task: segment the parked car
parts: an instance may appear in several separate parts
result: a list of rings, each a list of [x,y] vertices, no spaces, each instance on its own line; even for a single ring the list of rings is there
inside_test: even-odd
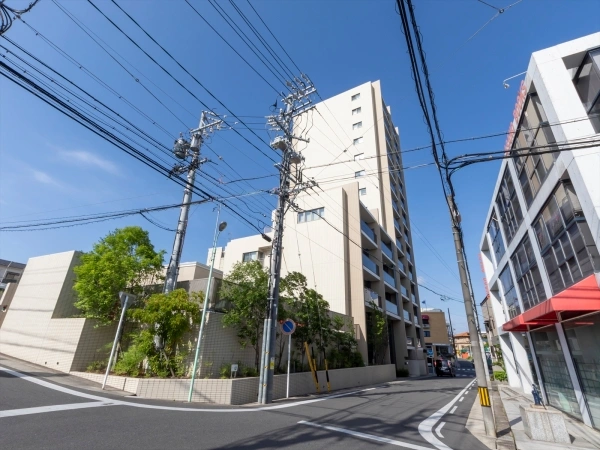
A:
[[[454,365],[450,361],[446,360],[435,360],[435,372],[438,377],[442,376],[447,375],[451,377],[456,377]]]

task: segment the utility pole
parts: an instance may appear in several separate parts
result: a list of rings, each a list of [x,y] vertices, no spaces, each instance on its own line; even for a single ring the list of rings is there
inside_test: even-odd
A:
[[[450,308],[448,308],[448,315],[450,327],[450,335],[454,352],[455,358],[457,357],[457,353],[454,336],[454,330],[452,324],[450,312]]]
[[[180,164],[176,164],[172,170],[172,174],[180,174],[187,171],[187,181],[185,189],[172,251],[169,264],[166,273],[164,288],[164,294],[168,293],[174,290],[177,282],[179,267],[187,225],[190,206],[197,168],[209,160],[200,158],[200,149],[205,136],[214,131],[219,129],[223,120],[216,119],[216,115],[209,111],[203,111],[198,128],[189,132],[192,136],[191,144],[181,136],[174,142],[173,152],[176,157],[184,161],[190,160],[188,165]]]
[[[279,188],[273,191],[278,195],[278,203],[274,218],[275,222],[268,292],[268,306],[266,318],[264,323],[259,384],[258,403],[267,404],[272,402],[273,392],[273,382],[276,348],[276,331],[278,311],[280,277],[282,254],[282,244],[285,214],[289,207],[293,204],[293,200],[298,193],[315,185],[312,181],[302,183],[302,173],[300,165],[304,159],[300,154],[295,152],[293,140],[309,141],[293,134],[294,119],[313,107],[310,96],[317,91],[308,77],[302,73],[301,78],[295,78],[292,83],[287,83],[291,93],[287,95],[282,95],[282,101],[286,105],[285,110],[280,109],[278,114],[267,117],[268,124],[276,131],[282,133],[271,142],[271,147],[282,152],[282,161],[274,166],[280,171],[280,183]],[[292,168],[296,170],[292,178]]]
[[[464,250],[461,235],[460,222],[461,218],[452,195],[448,195],[447,198],[450,211],[454,241],[464,303],[471,345],[473,359],[478,387],[478,391],[486,433],[489,437],[496,437],[495,424],[491,406],[487,380],[486,376],[487,368],[483,366],[483,361],[478,330],[478,326],[476,322],[474,307],[474,301],[471,293],[468,275],[464,258]]]

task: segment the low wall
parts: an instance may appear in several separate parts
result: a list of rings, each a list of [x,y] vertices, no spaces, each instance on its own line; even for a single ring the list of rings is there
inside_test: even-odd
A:
[[[195,381],[192,402],[234,405],[240,405],[256,402],[258,394],[258,378],[240,378],[236,379],[199,379]],[[136,395],[141,398],[147,398],[180,401],[187,401],[190,383],[190,379],[135,378],[116,376],[108,376],[107,385]],[[329,370],[331,389],[335,390],[365,386],[396,380],[395,365],[383,365],[358,368]],[[299,396],[316,393],[316,388],[310,372],[290,374],[290,396]],[[287,375],[275,375],[274,380],[274,386],[273,399],[285,398]],[[72,375],[78,376],[101,384],[105,375],[81,372],[71,372]],[[327,384],[324,370],[317,373],[321,393],[327,392]]]

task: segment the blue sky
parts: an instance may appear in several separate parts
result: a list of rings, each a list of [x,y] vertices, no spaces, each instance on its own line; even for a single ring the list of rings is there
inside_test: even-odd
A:
[[[423,35],[441,126],[446,140],[503,132],[508,128],[520,78],[514,79],[509,89],[503,89],[501,80],[526,70],[531,52],[598,31],[600,4],[595,0],[524,0],[506,11],[471,39],[467,39],[495,14],[493,9],[475,0],[449,1],[415,0],[417,17]],[[0,87],[0,223],[135,208],[180,202],[181,188],[137,162],[2,77]],[[429,143],[411,79],[404,39],[392,0],[352,1],[251,1],[301,69],[310,76],[324,99],[367,81],[381,80],[384,96],[400,133],[403,150]],[[49,0],[44,0],[22,18],[140,110],[136,111],[85,74],[83,70],[63,58],[23,23],[16,22],[6,35],[90,92],[168,147],[180,131],[196,126],[202,106],[113,28],[88,2],[56,0],[124,57],[126,61],[142,73],[139,79],[153,90],[152,81],[184,107],[158,93],[183,124],[156,101]],[[225,45],[183,0],[165,2],[118,0],[119,4],[147,29],[214,94],[237,115],[265,116],[277,94]],[[430,167],[405,172],[418,275],[426,286],[451,297],[461,297],[447,212],[436,172]],[[0,233],[0,258],[26,262],[29,257],[74,249],[86,251],[102,236],[115,228],[135,223],[149,230],[155,247],[170,251],[174,234],[150,224],[140,216],[79,227],[18,233]],[[500,163],[473,165],[454,176],[476,296],[481,299],[485,296],[477,249]],[[222,130],[213,137],[203,153],[217,163],[204,166],[209,175],[226,180],[238,178],[223,161],[245,177],[274,174],[273,164],[231,130]],[[97,5],[205,103],[223,115],[224,109],[148,40],[111,2],[98,0]],[[205,262],[216,219],[212,204],[193,207],[182,260]],[[273,85],[277,82],[241,43],[206,0],[190,1]],[[458,332],[466,330],[463,306],[456,302],[441,302],[437,296],[421,288],[421,297],[428,307],[450,308]],[[503,148],[504,136],[447,147],[450,155]],[[255,221],[274,204],[274,198],[264,195],[246,198],[245,215]],[[230,223],[220,242],[255,233],[252,229],[225,210],[222,217]],[[228,187],[235,193],[275,187],[275,177]],[[429,151],[408,152],[403,156],[405,167],[431,161]],[[170,229],[175,226],[178,210],[152,214],[152,218]],[[268,140],[261,118],[247,117],[258,135]],[[236,3],[258,24],[246,2]],[[238,127],[243,135],[260,146],[256,138]],[[229,2],[220,2],[230,14],[235,14]],[[488,1],[499,7],[508,6],[496,0]],[[160,123],[166,133],[150,122]]]

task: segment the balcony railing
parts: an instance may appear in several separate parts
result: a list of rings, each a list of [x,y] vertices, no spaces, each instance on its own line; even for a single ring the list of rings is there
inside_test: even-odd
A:
[[[374,230],[369,227],[365,222],[361,220],[361,229],[373,242],[377,242],[376,240],[376,236]]]
[[[393,184],[390,185],[392,193],[397,197],[395,198],[399,198],[399,196],[398,192],[394,186]]]
[[[409,346],[414,346],[414,338],[411,337],[407,337],[406,340],[406,344]]]
[[[382,242],[382,247],[381,245],[382,251],[382,252],[392,260],[393,260],[393,255],[391,247],[390,247],[384,242]]]
[[[401,203],[400,201],[402,208],[402,209],[406,210],[406,206],[404,201],[401,199]]]
[[[379,296],[376,292],[368,288],[364,288],[364,299],[366,304],[370,304],[371,301],[375,303],[378,307],[381,307],[381,304]]]
[[[405,310],[403,310],[403,316],[406,322],[410,322],[411,321],[411,317],[409,312]]]
[[[415,325],[419,325],[418,316],[414,315],[416,316],[413,316],[413,321]]]
[[[403,216],[403,223],[408,229],[408,226],[406,218]]]
[[[398,315],[398,306],[394,303],[388,300],[386,300],[386,311],[387,311],[396,315]]]
[[[403,295],[408,298],[409,298],[409,295],[406,287],[402,286],[401,287],[401,291],[402,295]]]
[[[396,229],[399,233],[400,234],[402,229],[398,221],[394,217],[394,224]],[[398,239],[397,242],[398,244]]]
[[[410,280],[413,281],[414,281],[413,279],[413,275],[412,271],[409,271],[408,274]]]
[[[399,270],[405,273],[406,273],[405,267],[403,263],[401,262],[403,261],[398,261],[398,266]]]
[[[362,258],[363,262],[363,266],[374,274],[379,275],[379,268],[375,262],[371,260],[368,256],[363,254]]]
[[[395,288],[396,288],[396,286],[395,277],[385,271],[383,271],[384,281],[389,285]]]
[[[396,206],[396,202],[393,201],[392,204],[394,211],[400,215],[400,214],[397,204]]]
[[[408,260],[412,262],[412,257],[410,252],[408,251],[406,251],[406,255]]]
[[[411,293],[411,298],[412,302],[416,304],[417,303],[415,294]]]
[[[400,253],[403,253],[403,249],[402,244],[400,240],[396,238],[396,245]]]

